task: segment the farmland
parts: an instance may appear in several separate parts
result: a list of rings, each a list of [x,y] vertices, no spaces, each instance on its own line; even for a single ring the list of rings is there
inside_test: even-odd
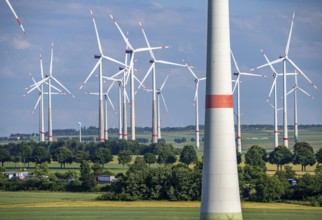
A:
[[[115,220],[122,219],[191,219],[199,219],[199,214],[200,202],[178,202],[154,201],[118,202],[95,201],[95,198],[100,194],[92,193],[73,193],[41,192],[0,192],[0,209],[1,219],[13,220],[56,219],[72,220],[77,219],[111,219]],[[244,220],[267,219],[291,219],[298,220],[302,219],[319,220],[322,214],[322,208],[297,205],[278,203],[242,203]]]

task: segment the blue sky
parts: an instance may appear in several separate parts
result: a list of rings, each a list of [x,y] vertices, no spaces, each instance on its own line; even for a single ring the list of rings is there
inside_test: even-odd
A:
[[[142,22],[151,44],[155,46],[170,45],[170,49],[155,51],[156,58],[180,63],[183,58],[191,65],[195,67],[194,71],[200,77],[206,76],[206,48],[207,0],[167,0],[151,1],[123,0],[95,1],[29,0],[10,0],[26,30],[29,37],[26,41],[9,8],[4,1],[0,1],[0,96],[1,100],[0,117],[0,136],[16,133],[25,133],[38,132],[38,111],[31,113],[37,98],[36,92],[23,98],[24,88],[33,83],[28,75],[30,71],[36,79],[40,79],[39,54],[41,50],[43,54],[45,74],[49,72],[50,48],[51,42],[54,42],[54,54],[53,75],[65,85],[77,98],[62,95],[53,97],[53,128],[78,128],[79,121],[85,126],[98,126],[98,97],[83,94],[87,91],[97,91],[97,77],[92,77],[84,89],[78,89],[95,64],[93,54],[98,54],[98,49],[90,9],[94,12],[105,55],[124,61],[124,52],[125,44],[108,14],[110,11],[117,20],[123,31],[129,31],[129,38],[132,45],[137,48],[146,46],[138,22]],[[241,70],[246,71],[265,62],[260,52],[262,48],[271,60],[283,55],[291,22],[292,12],[296,11],[289,56],[307,75],[318,87],[322,89],[322,2],[318,0],[303,1],[299,0],[242,0],[230,0],[231,46]],[[157,70],[157,88],[161,85],[166,75],[170,74],[164,93],[169,111],[162,110],[162,127],[171,126],[184,126],[194,124],[194,109],[193,105],[194,87],[194,80],[187,69],[175,67],[158,65]],[[257,72],[268,75],[267,79],[243,77],[241,87],[241,99],[242,124],[273,124],[273,109],[265,102],[273,79],[269,67]],[[322,124],[322,103],[321,92],[313,89],[301,76],[298,85],[316,98],[313,100],[299,93],[299,124]],[[151,126],[151,95],[140,91],[136,97],[136,106],[137,126]],[[137,77],[142,79],[149,67],[149,54],[137,54]],[[200,82],[200,122],[204,123],[204,110],[205,82]],[[104,75],[110,76],[117,72],[118,66],[105,62],[103,67]],[[293,124],[293,98],[289,97],[288,104],[289,124]],[[110,107],[109,127],[117,127],[117,117]],[[117,107],[117,89],[115,86],[110,96]],[[288,77],[288,86],[291,90],[294,84],[293,78]],[[278,81],[279,96],[282,95],[282,81]],[[151,77],[145,83],[147,87],[151,87]],[[281,72],[281,63],[275,68]],[[282,116],[280,111],[279,120],[281,125]],[[294,70],[288,65],[289,71]],[[279,99],[280,106],[283,99]]]

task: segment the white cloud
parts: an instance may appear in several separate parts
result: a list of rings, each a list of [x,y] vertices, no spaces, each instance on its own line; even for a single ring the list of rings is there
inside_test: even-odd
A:
[[[13,47],[19,50],[30,48],[30,44],[27,40],[23,39],[19,39],[14,37],[11,43]]]

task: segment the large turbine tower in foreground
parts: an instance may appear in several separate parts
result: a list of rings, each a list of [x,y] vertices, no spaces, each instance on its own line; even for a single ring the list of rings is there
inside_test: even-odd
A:
[[[202,188],[201,202],[200,219],[222,219],[241,220],[242,216],[239,190],[235,144],[233,102],[232,94],[231,77],[230,46],[229,13],[229,0],[208,0],[208,18],[207,51],[207,70],[206,95],[205,130],[204,159],[203,165]]]

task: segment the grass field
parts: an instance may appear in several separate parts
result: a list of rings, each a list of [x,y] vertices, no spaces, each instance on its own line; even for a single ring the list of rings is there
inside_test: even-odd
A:
[[[136,219],[158,219],[163,220],[180,219],[199,219],[200,202],[179,202],[157,201],[121,202],[95,201],[98,194],[92,193],[78,193],[36,192],[0,192],[0,219],[7,220],[61,220],[74,220],[82,219],[86,220],[97,219],[125,220]],[[271,219],[278,220],[320,220],[322,216],[322,208],[306,206],[277,203],[242,203],[244,220],[255,220],[262,219],[267,220]]]

